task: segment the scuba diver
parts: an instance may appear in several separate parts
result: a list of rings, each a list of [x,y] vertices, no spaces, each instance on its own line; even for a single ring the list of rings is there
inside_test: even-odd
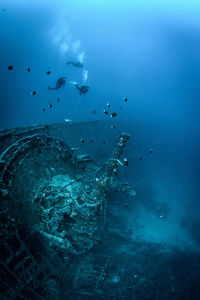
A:
[[[84,64],[79,61],[79,62],[70,61],[65,64],[69,65],[73,65],[75,67],[79,68],[83,68],[84,66]]]
[[[79,88],[78,84],[76,84],[76,88],[79,90],[80,94],[81,97],[82,94],[86,94],[88,92],[89,88],[89,86],[85,85],[81,85]]]
[[[81,97],[82,94],[86,94],[88,92],[89,88],[89,86],[88,85],[84,85],[78,86],[77,82],[72,82],[74,81],[70,82],[71,84],[75,85],[80,94]]]
[[[64,88],[66,81],[66,77],[62,77],[58,79],[56,83],[56,87],[53,88],[48,86],[48,89],[51,90],[56,90],[62,87],[63,86]]]

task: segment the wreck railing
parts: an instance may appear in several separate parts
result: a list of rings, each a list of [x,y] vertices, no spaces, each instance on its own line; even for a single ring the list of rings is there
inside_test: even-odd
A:
[[[99,201],[101,203],[100,208],[100,212],[104,219],[104,221],[106,217],[107,205],[107,200],[105,196],[105,194],[108,188],[110,180],[112,175],[118,173],[117,170],[120,162],[119,160],[122,155],[124,151],[124,148],[130,137],[130,135],[126,133],[123,133],[119,135],[119,141],[116,147],[113,152],[112,157],[108,160],[105,175],[101,178],[97,178],[97,183],[95,188],[91,194],[91,196],[95,201]]]

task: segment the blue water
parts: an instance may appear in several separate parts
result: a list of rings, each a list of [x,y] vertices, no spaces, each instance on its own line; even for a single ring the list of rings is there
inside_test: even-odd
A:
[[[111,103],[111,110],[118,113],[117,120],[122,121],[133,138],[126,153],[131,162],[126,175],[136,190],[136,202],[130,204],[128,210],[123,210],[127,230],[134,230],[130,242],[145,242],[163,246],[164,251],[171,253],[174,249],[191,254],[200,254],[200,221],[199,172],[200,168],[199,157],[200,133],[199,126],[200,92],[200,1],[138,1],[121,0],[115,1],[96,0],[76,1],[0,0],[0,84],[1,90],[0,129],[42,123],[64,122],[66,118],[76,121],[106,120],[110,117],[103,114],[107,102]],[[65,87],[55,91],[49,91],[47,87],[55,85],[57,79],[65,75],[67,79]],[[80,97],[78,92],[71,81],[90,85],[88,93]],[[65,64],[70,60],[81,60],[84,64],[84,70]],[[191,294],[191,299],[200,299],[200,294]],[[14,65],[14,70],[8,70],[8,65]],[[36,91],[37,95],[31,95],[31,91]],[[48,70],[52,71],[50,75],[45,74]],[[128,98],[127,102],[122,101],[124,97]],[[95,108],[96,114],[91,113]],[[120,213],[116,208],[115,214]],[[141,162],[138,157],[144,158]],[[52,108],[47,107],[52,103]],[[152,147],[153,153],[149,154]],[[31,71],[27,72],[29,66]]]

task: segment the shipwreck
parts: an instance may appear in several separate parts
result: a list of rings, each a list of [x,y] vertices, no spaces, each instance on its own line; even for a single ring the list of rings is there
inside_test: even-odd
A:
[[[101,242],[101,238],[105,228],[108,203],[107,194],[110,189],[118,190],[134,196],[135,192],[126,182],[120,182],[117,176],[121,156],[130,137],[127,133],[120,133],[116,139],[116,144],[105,160],[103,155],[100,162],[90,155],[91,144],[79,142],[82,136],[91,137],[91,130],[97,130],[102,125],[96,122],[69,123],[46,125],[37,125],[0,131],[0,200],[1,210],[0,214],[1,236],[1,255],[0,259],[1,271],[1,299],[65,299],[64,282],[69,274],[67,273],[68,265],[73,263],[73,258],[88,252],[96,245]],[[92,296],[96,293],[98,283],[102,275],[102,270],[99,270],[99,275],[97,273]],[[74,278],[71,288],[76,289],[77,278]],[[105,269],[106,261],[101,267]]]

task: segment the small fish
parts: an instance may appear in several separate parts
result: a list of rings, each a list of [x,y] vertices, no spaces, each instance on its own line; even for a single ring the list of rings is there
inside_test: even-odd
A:
[[[65,118],[64,121],[67,122],[72,122],[72,120],[67,118]]]
[[[128,203],[125,203],[125,207],[128,208]]]
[[[150,150],[151,155],[154,151],[154,149],[152,147]]]
[[[94,115],[96,112],[95,108],[92,112]]]
[[[113,171],[114,175],[118,175],[118,171],[117,168],[114,168]]]
[[[128,101],[127,97],[125,97],[123,98],[124,102],[127,102]]]
[[[60,99],[58,97],[57,102],[60,102]]]
[[[31,71],[30,67],[28,67],[27,70],[29,73]]]
[[[8,66],[8,70],[13,70],[14,68],[14,66],[10,65]]]
[[[112,130],[113,128],[117,128],[116,127],[115,125],[111,125]]]
[[[109,116],[112,117],[116,117],[118,115],[116,114],[118,113],[114,112]]]
[[[49,104],[48,107],[51,108],[52,108],[52,104]]]
[[[124,158],[124,163],[127,167],[129,163],[127,158]]]
[[[122,110],[122,107],[120,107],[120,110]]]
[[[107,104],[108,109],[111,105],[110,103],[107,103]]]
[[[100,185],[101,184],[101,180],[97,177],[95,178],[97,183],[98,184]]]
[[[43,108],[42,111],[45,112],[47,110]]]
[[[105,110],[103,111],[105,115],[108,115],[108,111]]]
[[[52,74],[50,73],[52,72],[48,70],[46,73],[48,75]]]
[[[102,143],[105,144],[108,142],[105,140],[103,140]]]
[[[31,94],[32,95],[36,95],[36,91],[32,91]]]
[[[92,142],[90,143],[94,142],[94,140],[92,137],[90,141]]]
[[[144,159],[141,157],[138,159],[141,161]]]
[[[86,141],[82,138],[80,139],[81,143],[84,143]]]

